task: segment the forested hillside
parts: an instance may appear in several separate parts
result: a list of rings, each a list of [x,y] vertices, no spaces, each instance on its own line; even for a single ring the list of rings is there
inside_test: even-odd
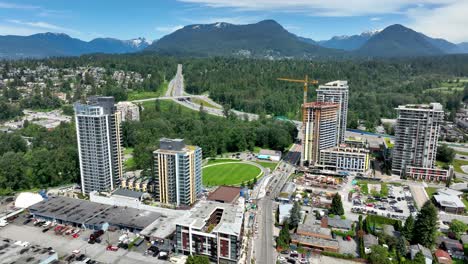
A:
[[[445,92],[435,89],[443,86],[445,82],[468,76],[468,55],[450,55],[431,57],[371,60],[327,61],[287,60],[265,60],[222,58],[178,58],[158,56],[151,54],[139,54],[137,55],[104,55],[84,56],[77,58],[63,58],[40,61],[19,61],[13,63],[23,65],[42,63],[55,67],[98,66],[108,69],[118,69],[138,72],[144,75],[151,74],[151,78],[147,79],[140,85],[131,89],[135,91],[153,91],[159,89],[164,79],[169,80],[174,74],[178,63],[183,64],[187,92],[195,94],[208,93],[215,101],[243,111],[276,115],[284,115],[290,118],[300,119],[300,105],[302,101],[302,88],[300,84],[277,81],[278,77],[302,78],[306,74],[322,83],[340,79],[348,80],[350,88],[350,111],[348,124],[352,127],[356,126],[358,119],[368,121],[367,128],[377,124],[381,117],[395,117],[394,108],[401,104],[414,103],[441,102],[449,112],[458,107],[463,98],[467,99],[468,89]],[[104,89],[90,91],[98,94],[113,95],[119,100],[126,100],[128,91],[108,84]],[[309,93],[309,100],[313,100],[315,96],[312,86]]]
[[[317,62],[284,60],[280,61],[238,60],[234,59],[186,60],[184,68],[188,92],[196,94],[203,93],[208,93],[214,100],[248,112],[265,113],[277,115],[285,115],[291,118],[300,118],[300,105],[302,101],[302,84],[289,83],[277,81],[278,77],[302,78],[306,74],[322,83],[335,80],[348,80],[350,88],[350,102],[349,125],[355,126],[358,118],[366,121],[375,125],[381,117],[395,117],[394,108],[401,104],[414,103],[441,102],[449,111],[458,107],[462,99],[467,98],[468,90],[443,93],[427,89],[441,87],[442,83],[458,76],[468,76],[468,56],[445,56],[443,57],[434,57],[394,60],[353,61],[337,61]],[[309,93],[309,100],[314,100],[315,95],[313,87]]]

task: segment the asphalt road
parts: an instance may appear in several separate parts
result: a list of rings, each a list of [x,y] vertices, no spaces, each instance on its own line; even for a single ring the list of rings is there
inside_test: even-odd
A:
[[[274,172],[272,174],[271,178],[265,188],[265,189],[270,191],[270,194],[261,198],[258,202],[258,210],[259,236],[254,243],[255,247],[255,253],[256,263],[266,264],[275,263],[276,261],[276,254],[273,227],[275,222],[274,217],[275,214],[273,206],[274,200],[279,194],[283,186],[287,181],[290,174],[295,170],[294,166],[282,161],[281,161]],[[294,145],[291,149],[295,149]]]

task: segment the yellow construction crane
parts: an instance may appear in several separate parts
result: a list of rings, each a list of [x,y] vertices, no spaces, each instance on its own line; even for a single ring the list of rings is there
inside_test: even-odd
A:
[[[307,102],[307,98],[308,86],[310,84],[314,85],[318,84],[318,81],[316,80],[309,80],[308,75],[305,75],[305,79],[301,80],[297,79],[281,78],[277,78],[277,80],[285,81],[289,82],[302,83],[304,84],[304,89],[303,87],[304,93],[304,99],[303,97],[304,103],[304,107]]]

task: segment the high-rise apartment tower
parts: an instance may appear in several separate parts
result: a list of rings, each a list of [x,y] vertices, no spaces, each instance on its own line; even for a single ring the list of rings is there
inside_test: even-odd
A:
[[[320,102],[311,102],[305,104],[304,128],[303,141],[302,162],[308,163],[310,165],[315,165],[319,160],[320,150],[335,147],[337,146],[338,120],[339,105],[334,103]]]
[[[444,114],[441,103],[432,103],[428,105],[408,105],[400,106],[396,109],[398,113],[397,121],[395,129],[395,143],[392,152],[392,174],[403,175],[407,167],[434,168],[435,164],[437,149],[437,143],[439,135],[441,122],[443,121]]]
[[[168,139],[164,138],[160,140],[160,148],[153,152],[154,162],[154,173],[156,185],[155,195],[158,202],[166,204],[172,204],[178,206],[190,206],[195,202],[197,197],[202,192],[202,151],[200,147],[186,145],[182,139]]]
[[[114,101],[114,97],[90,97],[86,104],[78,103],[74,104],[76,127],[79,155],[82,191],[85,195],[93,191],[111,191],[119,186],[123,174],[122,155],[121,119],[120,112],[115,111]]]
[[[317,91],[317,102],[329,102],[339,104],[338,127],[337,140],[337,144],[344,143],[347,123],[348,103],[348,89],[349,89],[347,81],[338,80],[338,81],[329,82],[324,85],[320,85]]]

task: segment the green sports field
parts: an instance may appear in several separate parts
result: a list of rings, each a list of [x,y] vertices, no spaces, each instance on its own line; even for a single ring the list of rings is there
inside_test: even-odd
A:
[[[240,185],[242,182],[246,182],[254,178],[260,174],[261,170],[257,167],[253,165],[243,163],[235,162],[228,163],[218,164],[203,168],[203,184],[206,186],[233,185]]]

